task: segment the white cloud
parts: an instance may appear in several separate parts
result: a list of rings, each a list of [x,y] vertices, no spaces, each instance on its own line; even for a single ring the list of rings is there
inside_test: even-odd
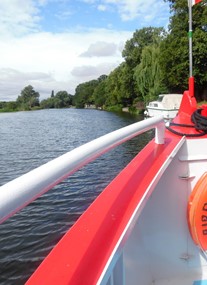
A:
[[[97,7],[99,11],[106,11],[107,10],[107,6],[105,5],[101,5],[103,4],[99,5],[97,6],[99,7]]]
[[[90,65],[80,66],[74,67],[72,71],[71,70],[71,74],[75,76],[75,77],[79,77],[87,79],[87,80],[94,79],[104,74],[109,74],[109,72],[115,68],[120,62],[118,63],[109,63],[105,62],[107,63],[101,63],[97,65]]]
[[[45,32],[41,26],[43,16],[41,8],[48,8],[51,3],[58,5],[61,3],[67,7],[71,0],[0,0],[0,52],[1,56],[0,67],[0,101],[5,100],[15,100],[25,86],[31,84],[41,95],[40,100],[51,94],[51,90],[66,90],[73,95],[75,88],[79,83],[96,78],[103,74],[107,74],[122,62],[121,52],[127,39],[131,38],[134,31],[119,31],[111,29],[81,28],[72,29],[61,33]],[[107,11],[113,11],[119,14],[120,18],[124,21],[136,19],[142,19],[143,23],[151,19],[155,18],[158,13],[162,19],[162,12],[167,4],[160,0],[81,0],[86,4],[90,5],[103,12],[103,16]],[[55,10],[54,19],[64,10]],[[68,9],[64,11],[70,19],[70,11]],[[108,14],[109,17],[114,14]]]
[[[137,19],[142,19],[142,22],[148,23],[153,19],[158,21],[159,23],[159,18],[157,18],[157,15],[167,14],[166,12],[168,9],[168,3],[164,3],[164,1],[162,0],[109,0],[104,0],[100,1],[92,1],[97,3],[97,9],[101,11],[111,10],[110,8],[114,7],[114,11],[117,11],[122,21],[131,21]]]
[[[23,0],[1,0],[0,3],[0,34],[9,37],[7,36],[14,35],[20,35],[33,31],[37,31],[39,26],[38,25],[39,20],[40,22],[39,10],[37,6],[38,5],[35,5],[33,0],[27,0],[23,2],[21,1]]]
[[[53,78],[52,74],[40,72],[21,72],[21,71],[9,68],[2,68],[0,71],[0,79],[1,77],[0,86],[0,101],[9,101],[16,100],[21,91],[25,86],[32,85],[36,91],[40,93],[42,98],[40,99],[47,98],[50,96],[52,90],[58,91],[61,90],[68,90],[68,83],[64,82],[57,81]]]
[[[121,51],[118,47],[122,46],[123,43],[133,35],[129,32],[118,32],[111,30],[98,29],[100,30],[91,30],[81,33],[74,32],[58,34],[46,33],[37,33],[16,38],[9,38],[0,43],[0,54],[5,55],[1,58],[0,65],[0,76],[1,80],[0,89],[0,101],[5,100],[6,96],[10,100],[15,100],[25,86],[31,84],[41,95],[40,100],[51,94],[51,90],[66,90],[73,95],[75,88],[80,82],[98,78],[101,74],[107,74],[122,62]],[[81,57],[80,55],[87,51],[91,51],[91,47],[97,47],[97,42],[104,44],[101,49],[94,49],[97,55],[104,52],[104,46],[106,56],[107,47],[110,47],[111,56],[108,51],[107,62],[105,57]],[[113,39],[113,42],[107,43],[108,39]],[[117,47],[116,53],[114,53],[115,47]]]
[[[117,45],[114,43],[109,43],[101,41],[99,42],[93,43],[89,46],[87,51],[81,54],[82,57],[92,57],[96,56],[99,57],[104,56],[102,57],[114,56],[116,53],[117,49]]]

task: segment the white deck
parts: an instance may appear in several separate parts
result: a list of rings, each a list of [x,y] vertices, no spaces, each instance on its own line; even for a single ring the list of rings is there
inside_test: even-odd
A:
[[[130,285],[138,284],[143,285],[149,285],[153,284],[160,285],[207,285],[207,259],[193,242],[189,233],[186,215],[188,198],[189,195],[196,182],[207,169],[207,139],[201,140],[192,140],[186,141],[177,154],[174,160],[173,160],[157,185],[141,214],[138,221],[125,245],[123,258],[126,269],[125,273],[126,279],[125,284]],[[194,156],[188,160],[188,154],[192,148]],[[200,150],[206,150],[201,161]]]

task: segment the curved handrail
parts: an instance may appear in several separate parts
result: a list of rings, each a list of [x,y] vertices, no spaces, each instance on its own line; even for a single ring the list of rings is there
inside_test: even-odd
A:
[[[0,224],[4,221],[47,191],[62,181],[67,177],[102,154],[130,139],[153,128],[156,128],[155,139],[155,143],[160,144],[164,144],[164,137],[165,125],[163,117],[159,116],[138,122],[105,135],[98,138],[75,149],[41,166],[11,181],[0,187]]]

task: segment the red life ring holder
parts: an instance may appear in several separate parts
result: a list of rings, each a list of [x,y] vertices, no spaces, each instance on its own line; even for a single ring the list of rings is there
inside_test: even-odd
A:
[[[207,172],[205,172],[198,181],[195,186],[189,198],[188,207],[188,220],[189,228],[192,238],[196,245],[198,245],[203,251],[207,250]]]

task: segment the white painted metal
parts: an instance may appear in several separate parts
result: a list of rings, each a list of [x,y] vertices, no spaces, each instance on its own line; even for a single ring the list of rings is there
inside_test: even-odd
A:
[[[131,230],[127,234],[123,232],[123,235],[116,247],[105,270],[105,274],[111,271],[113,275],[114,261],[117,255],[123,255],[123,284],[132,285],[188,285],[207,284],[207,255],[202,252],[194,243],[190,235],[188,226],[187,213],[188,198],[196,183],[203,173],[207,171],[207,159],[200,160],[201,156],[207,157],[207,139],[200,139],[186,140],[184,137],[179,144],[167,160],[157,177],[157,183],[152,183],[148,192],[148,197],[147,201],[142,200],[142,205],[137,205],[136,213],[132,217],[127,227]],[[193,155],[193,159],[188,160],[187,157]],[[180,179],[186,176],[190,177],[187,179]],[[106,283],[100,282],[101,285]]]
[[[169,110],[162,108],[161,110],[161,106],[158,110],[158,108],[148,107],[147,105],[147,111],[145,111],[145,115],[149,117],[153,117],[162,115],[166,120],[172,119],[176,117],[177,114],[179,109],[170,110],[169,108]]]
[[[160,144],[164,144],[164,137],[165,125],[162,117],[157,117],[149,119],[131,125],[115,131],[92,141],[81,146],[49,162],[12,181],[0,187],[0,222],[2,222],[44,193],[73,173],[102,154],[124,142],[140,134],[153,128],[156,128],[155,143]]]
[[[152,284],[147,281],[150,275],[149,272],[146,276],[146,264],[145,260],[147,257],[147,253],[143,251],[143,243],[140,239],[141,232],[138,225],[139,225],[138,219],[142,211],[146,206],[147,201],[157,185],[166,170],[172,162],[177,154],[185,143],[186,140],[184,136],[171,153],[167,156],[165,161],[162,166],[154,177],[145,193],[128,223],[110,257],[96,285],[102,285],[106,284],[105,280],[111,275],[113,274],[114,268],[114,263],[117,264],[117,257],[123,256],[123,261],[124,265],[123,268],[124,272],[119,274],[124,278],[121,284],[133,285],[135,284],[148,285]],[[134,261],[128,261],[128,257],[126,258],[125,252],[128,247],[128,243],[130,246],[130,259]],[[140,247],[139,252],[140,256],[137,255],[136,248]],[[134,240],[130,237],[134,235],[134,232],[136,232]],[[139,271],[139,277],[135,278],[135,277]],[[163,199],[160,199],[160,203],[163,203]],[[135,231],[140,231],[140,235]],[[147,220],[147,228],[149,224]],[[129,273],[130,269],[133,271]],[[136,230],[136,226],[138,229]],[[136,265],[138,266],[136,269]],[[168,181],[165,182],[168,183]]]

